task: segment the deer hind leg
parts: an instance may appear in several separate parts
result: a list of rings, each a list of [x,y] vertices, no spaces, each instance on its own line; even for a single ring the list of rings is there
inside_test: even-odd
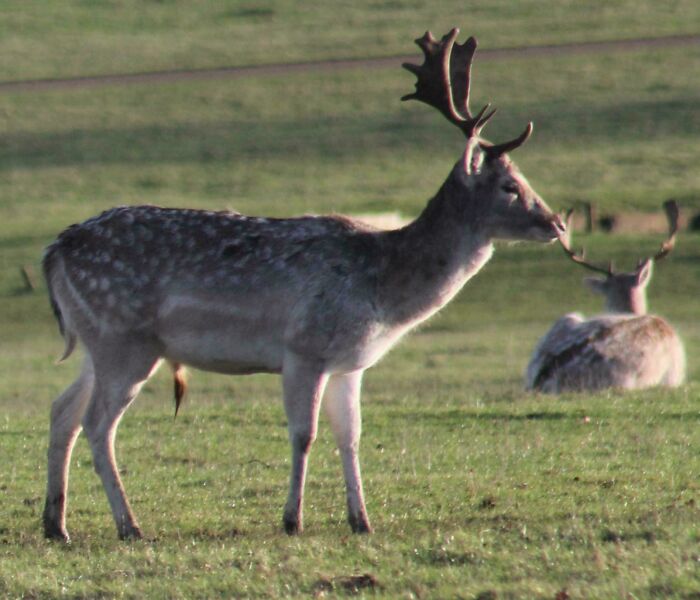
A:
[[[359,459],[359,448],[361,432],[360,391],[363,371],[357,371],[347,374],[340,374],[331,376],[327,385],[323,402],[330,421],[342,462],[346,486],[348,514],[348,521],[354,533],[368,533],[372,532],[365,506]]]
[[[92,395],[83,419],[83,426],[92,450],[94,467],[101,479],[109,501],[120,539],[140,539],[142,534],[130,506],[118,471],[114,450],[115,436],[120,419],[145,382],[156,369],[160,362],[158,354],[150,349],[133,345],[108,348],[114,352],[105,352],[102,359],[95,361],[95,383]]]
[[[80,424],[94,385],[94,376],[92,362],[86,357],[81,373],[74,383],[61,394],[53,403],[51,411],[50,434],[48,453],[48,475],[46,501],[43,516],[44,535],[48,538],[70,541],[65,525],[68,479],[71,454],[81,428]]]
[[[321,400],[327,377],[317,365],[309,364],[295,355],[285,356],[283,371],[283,386],[284,404],[288,422],[288,429],[292,455],[292,460],[289,495],[284,510],[283,521],[286,532],[291,535],[301,533],[303,529],[303,498],[309,451],[316,437]]]

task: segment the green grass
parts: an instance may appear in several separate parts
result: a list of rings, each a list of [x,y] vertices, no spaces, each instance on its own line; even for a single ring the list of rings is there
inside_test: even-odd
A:
[[[115,204],[143,202],[198,207],[229,207],[253,214],[287,215],[311,212],[419,211],[460,154],[461,137],[423,105],[401,104],[397,99],[412,88],[413,78],[397,69],[103,88],[0,96],[0,446],[5,466],[0,472],[0,597],[297,597],[350,595],[364,581],[360,596],[550,598],[565,588],[572,598],[697,598],[700,593],[698,453],[700,327],[697,323],[700,271],[697,234],[683,233],[674,254],[654,270],[649,306],[677,326],[689,354],[689,383],[678,390],[539,397],[522,392],[522,374],[534,343],[558,316],[573,309],[595,314],[601,303],[581,286],[582,273],[557,248],[528,244],[499,247],[493,260],[442,313],[414,333],[365,376],[362,468],[374,536],[354,537],[346,525],[341,469],[325,419],[311,457],[304,536],[289,539],[281,531],[281,512],[287,489],[289,454],[278,378],[267,376],[230,378],[194,372],[189,398],[174,421],[170,380],[164,369],[147,385],[119,428],[118,454],[127,490],[149,541],[120,543],[85,440],[80,438],[73,460],[68,525],[74,540],[70,547],[43,541],[41,527],[49,404],[74,378],[79,361],[53,365],[63,347],[42,288],[25,293],[19,267],[38,267],[42,248],[65,226]],[[426,3],[362,3],[339,19],[322,5],[197,3],[115,2],[5,3],[2,23],[3,79],[412,52],[410,40],[427,27],[439,32],[456,22],[488,46],[685,33],[696,23],[697,3],[552,3],[547,11],[526,3],[434,10]],[[606,210],[658,211],[662,199],[675,196],[689,213],[700,210],[698,88],[692,77],[700,52],[689,48],[486,62],[475,62],[473,105],[491,100],[500,110],[487,132],[496,141],[515,134],[532,118],[536,134],[514,157],[536,189],[558,209],[584,197]],[[593,260],[613,259],[623,268],[656,251],[659,236],[577,236]]]
[[[558,0],[500,0],[484,3],[442,0],[439,6],[414,0],[348,2],[337,8],[319,0],[266,0],[259,2],[232,0],[211,2],[180,0],[5,0],[0,28],[1,80],[9,80],[157,70],[273,63],[338,58],[360,58],[410,53],[409,42],[429,28],[438,34],[460,25],[463,31],[477,35],[485,47],[524,46],[542,43],[577,42],[696,33],[700,9],[694,0],[678,0],[658,2],[634,0],[569,2]]]
[[[628,591],[635,598],[686,597],[698,589],[697,550],[697,385],[673,393],[602,394],[596,397],[532,398],[514,390],[493,396],[488,382],[466,387],[460,378],[459,355],[452,358],[452,375],[445,379],[420,360],[405,372],[403,385],[389,387],[382,381],[396,364],[390,359],[368,376],[365,403],[364,467],[369,507],[377,532],[367,539],[350,536],[344,520],[344,503],[339,463],[326,427],[315,445],[307,493],[307,531],[302,538],[286,538],[279,525],[288,468],[286,433],[280,404],[264,397],[271,391],[269,381],[250,384],[229,380],[209,384],[198,376],[188,409],[174,422],[163,385],[152,386],[120,429],[119,451],[125,482],[151,540],[127,544],[118,541],[84,441],[79,444],[74,459],[70,516],[73,544],[67,547],[44,542],[39,532],[45,432],[35,418],[14,419],[0,428],[18,461],[4,483],[1,592],[5,595],[54,596],[184,597],[222,595],[228,597],[310,596],[318,586],[342,586],[345,577],[368,573],[378,581],[378,596],[471,597],[491,589],[503,597],[549,597],[565,587],[573,597],[618,597]]]

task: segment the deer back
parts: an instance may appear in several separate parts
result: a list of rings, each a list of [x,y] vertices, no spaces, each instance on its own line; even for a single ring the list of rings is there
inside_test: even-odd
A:
[[[93,331],[124,333],[144,332],[157,337],[170,321],[185,319],[178,327],[185,328],[189,318],[191,328],[225,327],[224,320],[251,328],[274,329],[279,344],[294,315],[308,319],[311,313],[306,305],[312,302],[319,321],[337,312],[338,291],[353,285],[353,299],[362,298],[374,273],[370,263],[376,263],[377,243],[369,229],[347,219],[308,217],[293,219],[269,219],[245,217],[236,213],[186,210],[142,206],[117,208],[64,231],[47,250],[44,263],[52,293],[63,305],[62,317],[71,319],[84,340],[94,336]]]

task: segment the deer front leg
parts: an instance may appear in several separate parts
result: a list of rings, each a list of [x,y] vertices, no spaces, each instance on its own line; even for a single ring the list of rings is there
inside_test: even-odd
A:
[[[356,371],[351,373],[334,375],[330,377],[324,397],[324,403],[341,457],[346,485],[348,520],[353,532],[358,533],[368,533],[372,531],[365,506],[359,460],[359,448],[361,431],[360,391],[363,371]]]
[[[288,428],[292,457],[289,495],[284,510],[283,520],[285,531],[290,535],[301,533],[303,529],[303,497],[309,451],[316,437],[321,399],[327,378],[317,364],[311,363],[294,354],[285,355],[283,370],[283,386],[284,404],[288,422]]]
[[[43,517],[44,534],[46,538],[62,540],[68,542],[69,538],[65,525],[68,481],[70,460],[73,448],[80,431],[80,423],[93,387],[94,380],[91,362],[86,358],[81,373],[77,380],[54,401],[51,410],[50,437],[48,452],[48,472],[47,491]]]

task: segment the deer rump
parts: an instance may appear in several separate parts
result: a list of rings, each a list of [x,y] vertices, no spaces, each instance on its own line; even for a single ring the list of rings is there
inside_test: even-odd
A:
[[[541,338],[536,347],[526,372],[526,388],[552,394],[570,391],[594,391],[608,388],[639,389],[658,385],[672,387],[680,385],[684,379],[685,361],[682,343],[675,332],[667,322],[658,316],[648,315],[639,316],[630,314],[606,315],[585,319],[578,313],[571,313],[558,320],[546,335]]]

